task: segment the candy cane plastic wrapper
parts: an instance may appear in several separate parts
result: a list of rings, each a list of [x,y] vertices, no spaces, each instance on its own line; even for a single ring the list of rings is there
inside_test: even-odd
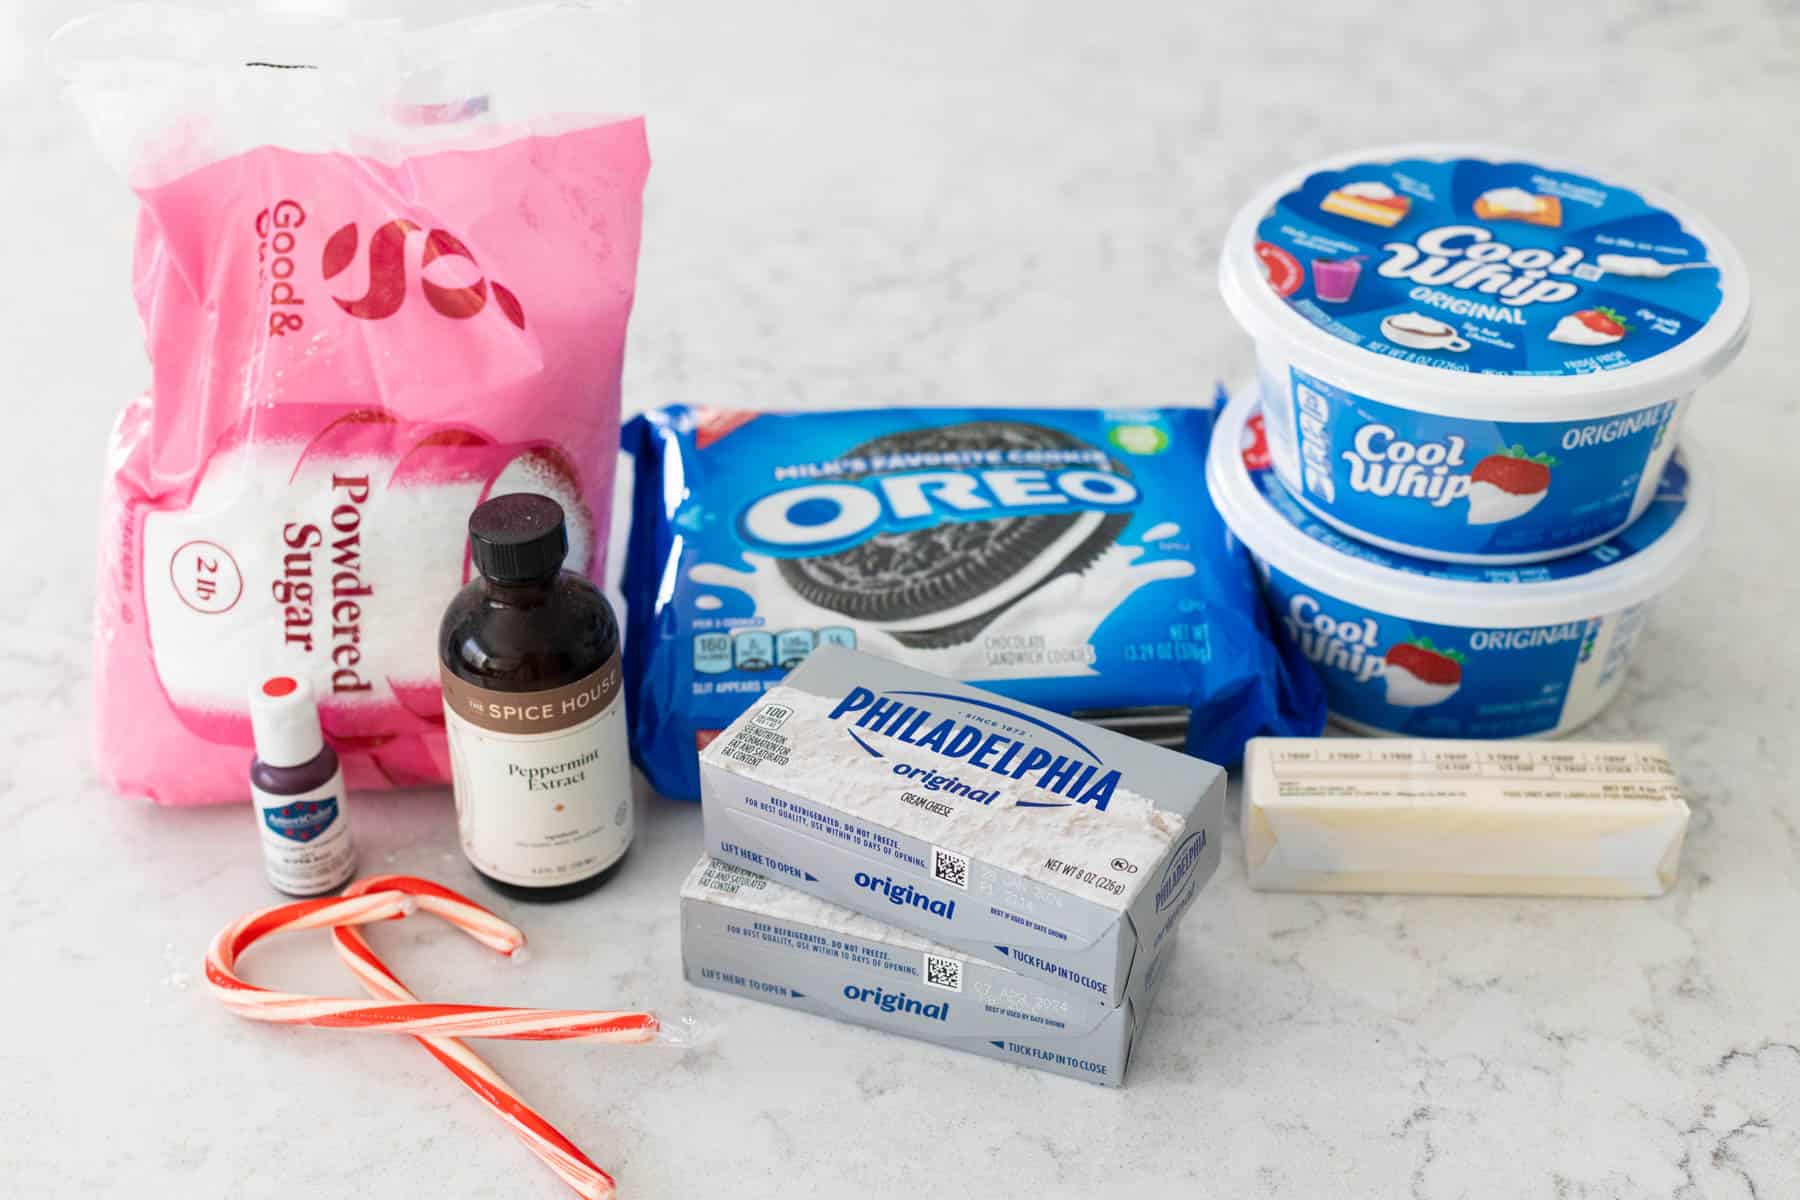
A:
[[[448,774],[432,629],[466,575],[466,515],[489,494],[535,490],[555,497],[570,516],[570,570],[601,571],[617,451],[621,361],[634,291],[648,153],[639,97],[637,20],[632,0],[538,5],[420,30],[393,21],[301,18],[145,4],[106,8],[58,33],[53,55],[101,147],[141,202],[131,283],[143,321],[152,382],[116,424],[103,486],[96,623],[97,745],[100,773],[115,790],[170,804],[239,801],[250,732],[244,697],[249,681],[280,673],[308,678],[353,790],[446,781]]]
[[[379,958],[359,931],[361,925],[400,918],[420,909],[435,914],[492,949],[515,958],[523,955],[523,933],[465,897],[424,879],[390,875],[359,881],[341,897],[293,902],[250,914],[222,929],[209,950],[204,971],[211,991],[230,1011],[247,1019],[359,1031],[409,1034],[496,1113],[523,1143],[582,1197],[612,1197],[615,1181],[577,1146],[527,1104],[504,1079],[456,1037],[487,1037],[515,1040],[582,1040],[640,1044],[655,1041],[686,1048],[709,1041],[711,1033],[689,1018],[666,1027],[651,1013],[527,1009],[421,1002]],[[365,1001],[274,992],[246,982],[236,971],[237,960],[250,946],[272,934],[331,928],[339,954],[375,1000]]]

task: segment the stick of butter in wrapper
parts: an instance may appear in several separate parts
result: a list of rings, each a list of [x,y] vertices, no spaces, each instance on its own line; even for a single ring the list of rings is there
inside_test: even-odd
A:
[[[1649,897],[1664,894],[1675,880],[1689,815],[1667,752],[1655,743],[1522,742],[1255,738],[1248,744],[1242,790],[1247,872],[1251,886],[1260,890]]]

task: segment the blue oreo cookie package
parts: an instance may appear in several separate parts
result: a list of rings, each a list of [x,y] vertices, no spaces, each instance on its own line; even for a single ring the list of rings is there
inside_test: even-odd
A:
[[[1314,735],[1324,720],[1323,697],[1310,666],[1276,644],[1248,559],[1227,532],[1206,489],[1204,466],[1214,415],[1210,409],[876,409],[810,413],[764,413],[671,407],[634,418],[624,432],[637,469],[624,589],[627,602],[626,684],[634,756],[658,792],[689,800],[699,798],[698,751],[820,644],[852,647],[1218,762],[1235,763],[1253,735]]]

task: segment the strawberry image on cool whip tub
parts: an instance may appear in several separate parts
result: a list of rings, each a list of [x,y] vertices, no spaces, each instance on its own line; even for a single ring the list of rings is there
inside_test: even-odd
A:
[[[1460,688],[1464,657],[1458,650],[1435,648],[1430,640],[1424,637],[1396,644],[1386,652],[1383,677],[1386,681],[1386,703],[1401,707],[1423,707],[1442,703]]]
[[[1514,519],[1533,509],[1547,495],[1556,459],[1548,454],[1529,455],[1523,446],[1516,445],[1488,455],[1476,464],[1470,475],[1468,523],[1472,525],[1496,524]]]
[[[1579,346],[1602,346],[1619,342],[1632,328],[1617,311],[1606,306],[1578,311],[1564,316],[1548,336],[1550,341]]]

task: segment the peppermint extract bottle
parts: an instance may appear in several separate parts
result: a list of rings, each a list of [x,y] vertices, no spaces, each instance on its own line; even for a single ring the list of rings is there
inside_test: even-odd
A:
[[[619,625],[613,609],[599,589],[581,575],[561,569],[569,547],[563,508],[549,497],[520,492],[491,498],[475,509],[469,521],[469,546],[478,575],[451,601],[440,625],[439,646],[445,716],[461,845],[472,866],[499,892],[523,900],[559,900],[587,893],[607,881],[623,860],[633,836],[633,805],[622,690]]]

